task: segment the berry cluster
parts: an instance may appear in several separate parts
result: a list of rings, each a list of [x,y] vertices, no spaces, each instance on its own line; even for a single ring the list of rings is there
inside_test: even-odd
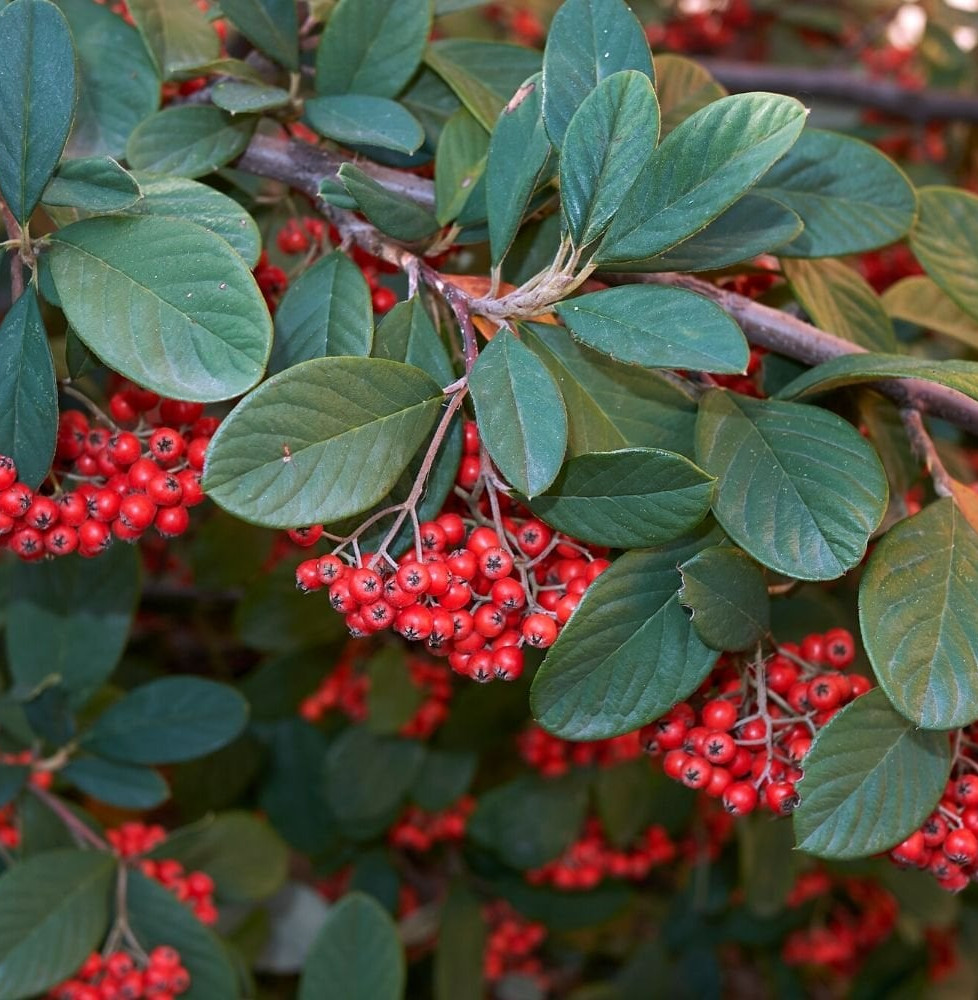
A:
[[[48,994],[49,1000],[152,1000],[171,1000],[187,992],[191,984],[191,978],[177,950],[168,946],[157,946],[143,960],[125,951],[116,950],[105,955],[92,953],[73,977],[54,987]]]
[[[566,773],[574,766],[586,766],[609,767],[641,756],[642,748],[637,731],[613,738],[586,742],[567,741],[552,735],[532,723],[517,736],[517,748],[524,762],[545,777],[557,777]]]
[[[526,920],[504,901],[495,899],[484,908],[484,915],[489,928],[483,959],[483,975],[488,982],[495,982],[510,974],[518,974],[537,981],[543,994],[548,992],[541,959],[534,954],[546,940],[547,932],[543,924]]]
[[[459,842],[464,838],[467,822],[476,805],[475,799],[465,795],[455,804],[440,812],[429,813],[416,806],[409,806],[390,829],[388,836],[391,846],[420,853],[427,852],[440,842]]]
[[[156,880],[190,908],[202,923],[210,925],[216,923],[219,914],[212,898],[215,886],[212,877],[202,871],[186,872],[182,864],[174,859],[155,859],[142,856],[166,840],[166,830],[158,824],[150,825],[135,821],[122,824],[119,828],[106,831],[106,838],[118,854],[125,859],[136,859],[139,870],[148,877]]]
[[[779,816],[791,813],[798,801],[795,784],[802,776],[801,764],[818,729],[826,724],[842,706],[869,689],[870,683],[864,676],[842,672],[854,661],[855,643],[849,631],[837,627],[824,634],[809,634],[800,645],[783,643],[774,655],[742,665],[737,658],[724,656],[697,694],[639,732],[647,753],[662,754],[666,775],[722,801],[726,810],[735,815],[748,814],[761,804]]]
[[[534,885],[550,885],[561,890],[586,890],[594,887],[607,877],[637,881],[643,880],[652,868],[676,859],[677,848],[661,825],[650,826],[635,845],[626,849],[618,849],[609,843],[597,819],[592,817],[587,821],[583,835],[558,858],[526,873],[527,881]]]
[[[752,35],[758,31],[758,15],[754,14],[748,0],[731,0],[718,9],[718,5],[708,5],[706,9],[684,10],[678,15],[661,24],[653,23],[645,27],[650,46],[671,52],[707,54],[714,53],[727,47],[736,39],[739,32],[749,29]]]
[[[464,455],[457,476],[457,505],[418,527],[416,548],[395,562],[391,557],[372,568],[368,556],[349,564],[334,553],[301,562],[296,571],[297,587],[305,592],[327,589],[332,608],[343,614],[354,638],[392,629],[411,642],[422,642],[431,653],[446,658],[455,672],[484,683],[495,678],[512,681],[524,671],[523,646],[544,649],[552,645],[590,583],[609,565],[607,560],[531,516],[506,495],[493,493],[496,519],[491,521],[477,430],[471,421],[466,426]],[[321,524],[289,532],[295,542],[314,545],[323,533]]]

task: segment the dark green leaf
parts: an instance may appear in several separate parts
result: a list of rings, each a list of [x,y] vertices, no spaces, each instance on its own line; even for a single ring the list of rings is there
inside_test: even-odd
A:
[[[0,10],[0,49],[4,54],[0,80],[0,107],[4,124],[0,132],[0,189],[12,214],[22,226],[27,223],[59,161],[71,126],[76,94],[75,55],[68,23],[58,8],[46,0],[16,0]]]
[[[613,74],[601,80],[575,111],[567,127],[560,158],[560,187],[561,203],[571,238],[576,247],[586,246],[602,233],[618,209],[622,196],[646,167],[658,140],[659,108],[649,77],[640,71],[630,70]]]
[[[47,476],[53,459],[58,426],[58,405],[56,376],[46,333],[34,288],[28,288],[10,308],[0,326],[0,453],[14,459],[19,479],[35,490]]]
[[[74,739],[76,732],[75,721],[69,703],[67,690],[57,677],[47,677],[34,691],[26,692],[15,688],[16,696],[21,699],[24,715],[33,732],[44,741],[56,747],[64,746]]]
[[[910,235],[910,247],[929,275],[952,300],[972,318],[978,319],[978,281],[971,266],[978,250],[978,245],[975,228],[978,223],[978,196],[959,189],[940,187],[926,187],[919,190],[919,215]]]
[[[84,747],[98,755],[129,763],[142,764],[175,763],[207,754],[227,744],[241,732],[247,722],[248,704],[239,693],[225,684],[190,676],[169,676],[143,685],[133,690],[101,714],[83,738]]]
[[[655,56],[656,92],[660,106],[663,134],[670,132],[689,116],[714,101],[726,96],[726,91],[701,64],[682,56],[663,52]]]
[[[798,787],[802,802],[793,815],[798,848],[816,856],[837,859],[868,857],[898,844],[921,825],[941,797],[951,766],[951,749],[947,734],[922,732],[894,710],[881,690],[870,691],[845,707],[819,732],[805,760],[805,775]]]
[[[98,213],[116,212],[130,207],[138,201],[142,193],[136,179],[115,160],[109,156],[64,160],[44,191],[42,197],[43,204],[79,208]]]
[[[738,549],[726,546],[704,549],[679,567],[683,582],[679,595],[680,602],[690,610],[694,629],[707,646],[717,650],[750,650],[770,631],[770,601],[763,573],[754,561]]]
[[[541,67],[540,53],[527,47],[463,38],[446,38],[428,44],[425,56],[426,64],[439,75],[486,130],[491,131],[502,109],[518,90],[526,79],[539,71]]]
[[[551,24],[544,53],[543,96],[543,114],[548,132],[555,145],[560,147],[573,115],[582,102],[602,80],[618,71],[635,70],[654,80],[652,60],[643,28],[628,6],[620,0],[569,0],[559,8]]]
[[[421,299],[416,296],[406,301],[400,302],[384,317],[378,329],[373,348],[374,355],[379,358],[406,363],[421,369],[442,385],[448,385],[455,377],[451,359],[430,318]]]
[[[31,772],[30,767],[23,765],[14,765],[2,764],[0,768],[0,806],[5,806],[15,799],[23,788]]]
[[[506,864],[521,870],[538,867],[557,857],[578,838],[587,810],[587,784],[578,773],[554,779],[543,778],[535,774],[527,774],[495,787],[482,796],[467,828],[467,835],[479,844],[498,855]]]
[[[480,762],[476,753],[446,751],[429,748],[411,791],[411,799],[423,809],[430,812],[439,812],[456,803],[468,790]]]
[[[436,202],[436,215],[440,224],[444,225],[458,216],[476,187],[485,170],[489,136],[481,124],[466,109],[460,109],[446,121],[439,137],[436,156],[435,190]]]
[[[922,275],[914,275],[900,280],[886,289],[882,296],[882,305],[891,317],[918,325],[949,337],[973,349],[978,349],[978,321],[963,310],[929,277]]]
[[[390,98],[396,96],[414,74],[420,64],[431,28],[431,0],[340,0],[331,15],[316,52],[316,89],[319,94],[339,94],[352,93]]]
[[[125,153],[127,140],[135,126],[159,106],[160,85],[152,60],[137,31],[109,9],[87,0],[57,0],[69,23],[77,54],[79,91],[74,126],[67,144],[68,155],[76,157],[105,154],[121,158]]]
[[[336,251],[322,258],[301,274],[288,290],[276,310],[274,340],[268,368],[270,375],[303,361],[328,356],[365,356],[369,354],[373,338],[373,314],[369,289],[361,271],[346,254]]]
[[[891,528],[874,550],[860,585],[859,616],[864,645],[878,680],[895,708],[904,716],[926,729],[947,729],[966,725],[978,717],[978,597],[974,584],[978,568],[978,536],[951,499],[942,499],[925,507],[921,512]]]
[[[641,758],[597,769],[594,786],[595,808],[600,819],[603,830],[613,845],[620,848],[627,847],[652,824],[655,809],[656,791],[653,771],[647,759]]]
[[[298,1000],[400,1000],[403,994],[406,974],[404,952],[393,920],[377,902],[363,893],[355,892],[347,895],[329,910],[326,919],[313,944],[305,964],[299,985]]]
[[[800,856],[793,853],[794,839],[791,824],[771,821],[768,816],[755,814],[736,823],[741,875],[747,909],[760,917],[776,917],[782,914],[788,897],[798,878]]]
[[[125,809],[144,810],[156,808],[170,797],[170,790],[164,778],[154,769],[126,764],[94,757],[74,758],[59,774],[85,794],[103,803]]]
[[[193,3],[173,3],[166,0],[133,0],[127,8],[155,63],[157,71],[163,79],[171,79],[184,71],[197,68],[219,58],[221,45],[219,37],[202,10]]]
[[[752,399],[722,390],[711,390],[702,398],[697,426],[697,462],[718,479],[714,513],[729,537],[765,566],[792,577],[809,580],[834,579],[859,563],[885,511],[888,491],[884,470],[872,446],[850,425],[830,411],[801,404]]]
[[[441,911],[440,926],[434,960],[434,1000],[484,1000],[483,971],[483,957],[487,936],[487,930],[480,901],[463,882],[457,881],[451,886]]]
[[[369,679],[366,726],[374,733],[381,735],[392,735],[397,733],[412,717],[424,701],[422,690],[414,683],[410,674],[404,649],[397,647],[382,647],[366,662],[366,672]]]
[[[101,369],[99,361],[85,345],[74,331],[68,326],[65,336],[65,362],[69,376],[73,379],[78,379]]]
[[[75,705],[82,705],[112,673],[125,647],[139,595],[139,558],[134,548],[116,544],[94,561],[74,555],[38,564],[17,563],[14,572],[8,622],[5,634],[7,658],[14,681],[30,689],[39,685],[49,675],[60,676]]]
[[[222,239],[195,224],[154,216],[101,217],[76,223],[52,235],[51,267],[65,313],[77,334],[107,365],[141,385],[173,398],[208,401],[239,395],[256,383],[263,373],[271,343],[271,321],[257,285],[244,261]]]
[[[401,196],[392,193],[351,164],[345,164],[340,168],[338,176],[367,219],[383,231],[396,239],[410,242],[419,240],[436,232],[439,227],[436,217],[424,207]]]
[[[736,95],[715,101],[687,119],[664,139],[653,155],[648,166],[624,196],[619,209],[595,256],[602,265],[641,260],[664,252],[705,227],[748,190],[794,144],[802,130],[807,112],[798,101],[785,96],[761,93]]]
[[[482,440],[492,459],[508,482],[527,497],[537,496],[553,482],[563,461],[567,440],[567,424],[565,408],[556,383],[545,367],[534,354],[508,331],[500,331],[481,352],[469,376],[469,387]]]
[[[409,154],[416,152],[425,140],[424,131],[416,118],[400,104],[387,98],[355,94],[340,94],[308,99],[304,105],[305,120],[320,134],[344,145],[370,145]]]
[[[757,191],[779,200],[801,217],[805,225],[803,232],[779,252],[783,256],[812,257],[835,256],[866,251],[893,242],[906,234],[914,220],[916,201],[914,190],[901,170],[888,158],[866,143],[837,133],[807,128],[792,150],[764,176]]]
[[[297,11],[294,0],[222,0],[221,9],[239,31],[260,50],[290,70],[299,71],[299,52]]]
[[[255,125],[255,118],[234,119],[221,109],[210,106],[187,106],[168,108],[147,117],[132,132],[126,145],[126,157],[133,169],[192,178],[207,174],[232,161],[246,149]]]
[[[282,88],[262,83],[253,83],[248,81],[226,80],[217,84],[211,93],[212,100],[215,105],[232,114],[267,112],[288,106],[290,99],[289,92]]]
[[[159,883],[132,869],[128,874],[126,900],[130,927],[143,948],[149,951],[158,946],[165,945],[176,949],[191,978],[190,988],[181,995],[182,1000],[214,1000],[238,995],[233,967],[219,938],[199,921],[189,907],[177,899],[176,895]]]
[[[619,882],[606,880],[596,889],[571,892],[555,888],[530,886],[525,879],[512,876],[494,879],[493,888],[529,919],[539,921],[554,931],[579,931],[609,922],[626,908],[632,896],[629,890]],[[641,1000],[650,1000],[647,992],[641,996]]]
[[[110,894],[116,862],[111,854],[67,849],[45,852],[19,864],[0,877],[0,999],[15,1000],[38,995],[71,975],[100,943],[108,927]]]
[[[703,520],[709,512],[713,494],[713,480],[683,456],[665,450],[636,448],[580,456],[570,459],[547,491],[529,502],[531,510],[550,525],[571,536],[594,544],[618,548],[636,548],[662,544],[687,533]]]
[[[892,323],[873,287],[851,267],[837,260],[793,260],[789,258],[781,262],[782,269],[790,284],[793,293],[816,326],[871,351],[896,351],[896,340]]]
[[[427,136],[429,145],[433,147],[447,119],[461,107],[461,103],[445,82],[436,74],[426,67],[422,67],[406,90],[402,94],[400,100],[422,123]]]
[[[372,358],[322,358],[301,363],[273,377],[239,403],[221,425],[209,449],[203,484],[212,498],[234,515],[272,527],[292,527],[334,521],[366,510],[387,493],[432,428],[442,404],[441,389],[428,375],[413,366]],[[355,452],[363,459],[351,466],[349,456]]]
[[[714,534],[701,534],[693,540],[655,550],[627,552],[595,580],[548,653],[535,678],[531,693],[532,714],[544,728],[563,739],[586,740],[606,738],[631,731],[658,717],[697,688],[713,666],[718,655],[700,640],[679,602],[678,591],[682,581],[677,566],[717,539]]]
[[[746,369],[750,350],[737,324],[717,305],[705,298],[683,289],[652,285],[634,285],[593,292],[556,304],[555,310],[578,340],[618,361],[654,368],[689,368],[722,373],[743,373]]]

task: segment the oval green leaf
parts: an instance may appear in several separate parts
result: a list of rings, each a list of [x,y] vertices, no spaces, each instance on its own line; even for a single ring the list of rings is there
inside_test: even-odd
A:
[[[486,169],[489,136],[481,124],[465,109],[461,108],[446,121],[438,140],[436,155],[435,185],[436,215],[440,224],[444,225],[459,215],[470,197],[477,189]]]
[[[220,39],[204,13],[195,3],[173,3],[166,0],[134,0],[126,6],[152,57],[160,76],[164,79],[171,79],[185,71],[200,67],[219,58],[221,46]]]
[[[408,242],[418,241],[436,232],[440,228],[437,218],[427,209],[416,203],[389,191],[352,164],[346,163],[339,169],[338,177],[367,219],[384,232],[396,239]]]
[[[272,377],[242,401],[222,423],[211,443],[204,475],[204,488],[215,501],[238,517],[271,527],[295,527],[338,520],[364,511],[383,498],[431,430],[442,404],[441,388],[427,374],[412,366],[385,360],[365,358],[324,358],[304,362]]]
[[[51,270],[67,319],[83,341],[106,365],[145,387],[172,398],[206,401],[224,399],[243,393],[261,378],[271,345],[271,322],[263,298],[248,267],[223,239],[192,223],[150,216],[102,217],[76,223],[52,235]]]
[[[293,72],[299,70],[299,31],[296,4],[291,0],[223,0],[221,9],[239,31],[260,50]]]
[[[110,156],[63,160],[55,176],[43,191],[42,200],[46,205],[73,207],[96,213],[116,212],[130,207],[138,201],[142,193],[136,179],[115,160]]]
[[[213,104],[234,115],[244,113],[259,113],[286,107],[291,99],[288,90],[266,84],[237,80],[226,80],[217,84],[211,93]]]
[[[59,772],[65,779],[85,794],[103,803],[125,809],[146,810],[158,807],[170,797],[170,790],[164,778],[153,768],[120,763],[95,757],[74,758]]]
[[[819,732],[804,762],[805,775],[797,787],[802,801],[793,816],[798,849],[823,858],[844,859],[867,857],[894,847],[921,825],[941,797],[951,766],[951,746],[946,734],[922,732],[893,709],[880,689],[870,691],[845,707]]]
[[[688,117],[705,106],[727,95],[726,91],[700,63],[686,57],[669,53],[662,53],[655,56],[656,92],[661,110],[663,134],[667,134]]]
[[[710,390],[701,400],[696,432],[697,462],[718,481],[713,513],[731,539],[766,567],[799,580],[833,580],[858,564],[886,509],[888,490],[885,472],[872,446],[850,425],[833,413],[807,405],[753,399],[723,390]]]
[[[304,119],[321,135],[347,146],[370,145],[409,154],[416,152],[424,141],[425,135],[422,126],[413,115],[400,104],[390,99],[359,94],[326,95],[307,100],[304,105]]]
[[[963,310],[930,278],[924,275],[915,275],[900,280],[886,289],[882,296],[883,307],[891,317],[909,322],[949,337],[973,349],[978,350],[978,321]]]

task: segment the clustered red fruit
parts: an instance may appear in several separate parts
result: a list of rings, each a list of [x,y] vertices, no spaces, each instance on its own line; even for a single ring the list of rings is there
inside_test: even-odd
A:
[[[547,993],[547,981],[540,958],[534,954],[546,940],[547,928],[541,923],[528,921],[503,900],[496,900],[484,907],[484,916],[489,928],[483,958],[483,975],[488,982],[495,982],[508,975],[515,974],[535,980],[543,993]]]
[[[171,1000],[187,992],[191,984],[191,978],[177,950],[169,946],[159,946],[151,950],[144,961],[126,951],[115,950],[105,955],[92,953],[73,977],[54,987],[48,994],[50,1000],[152,1000]]]
[[[617,737],[587,742],[568,741],[552,735],[533,723],[517,736],[517,746],[522,759],[544,777],[556,777],[566,773],[574,766],[610,767],[623,762],[641,757],[643,750],[637,731]]]
[[[500,531],[491,525],[488,497],[475,491],[482,483],[479,440],[474,423],[466,424],[465,451],[457,476],[457,497],[438,517],[419,526],[416,549],[401,557],[396,564],[381,561],[372,569],[367,555],[352,565],[333,553],[302,562],[296,569],[297,586],[304,592],[327,589],[331,606],[344,615],[351,634],[359,638],[391,628],[411,642],[423,642],[427,651],[447,659],[453,671],[481,682],[519,678],[524,666],[523,646],[544,649],[552,645],[590,583],[610,564],[592,550],[551,529],[504,495],[499,493]],[[323,533],[321,524],[288,533],[300,545],[314,545]]]
[[[753,11],[748,0],[731,0],[723,5],[709,5],[707,9],[684,9],[681,4],[678,13],[663,23],[651,23],[645,29],[650,46],[670,52],[698,54],[716,53],[734,42],[741,31],[751,35],[757,32],[763,16]]]
[[[389,841],[393,847],[425,854],[440,842],[459,842],[464,838],[468,819],[475,808],[475,799],[470,796],[464,796],[453,805],[438,812],[427,812],[416,806],[408,806],[387,834]]]
[[[724,654],[698,692],[640,731],[640,741],[650,754],[663,756],[663,770],[670,777],[721,801],[728,813],[743,816],[762,806],[779,815],[789,814],[799,802],[795,786],[803,773],[801,765],[815,734],[847,703],[872,686],[864,676],[842,672],[854,661],[854,640],[847,630],[838,628],[805,637],[800,646],[784,643],[773,656],[742,665],[739,658]]]
[[[149,825],[136,821],[123,823],[119,828],[106,830],[106,838],[121,858],[135,860],[139,869],[144,875],[157,881],[171,892],[193,912],[202,923],[209,925],[216,923],[219,914],[212,898],[215,886],[212,877],[202,871],[186,872],[182,864],[174,859],[154,859],[143,856],[165,841],[167,837],[166,829],[157,824]]]
[[[598,820],[592,817],[587,820],[583,834],[558,858],[526,873],[527,882],[534,885],[550,885],[561,890],[586,890],[594,887],[607,877],[637,881],[644,880],[652,868],[674,860],[677,854],[677,848],[662,825],[651,825],[635,845],[629,848],[615,848],[607,839]]]

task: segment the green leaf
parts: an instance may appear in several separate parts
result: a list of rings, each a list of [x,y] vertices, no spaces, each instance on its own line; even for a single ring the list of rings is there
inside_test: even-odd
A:
[[[536,515],[562,532],[593,544],[618,548],[636,548],[663,544],[689,532],[709,514],[713,491],[713,480],[683,456],[664,450],[636,448],[578,456],[567,461],[551,488],[527,503]]]
[[[0,188],[12,214],[22,226],[27,223],[59,161],[71,126],[76,94],[75,57],[70,30],[64,17],[56,6],[46,0],[16,0],[0,10],[0,49],[4,54],[3,68],[0,72],[0,110],[4,123],[0,136]]]
[[[795,143],[802,130],[807,112],[795,99],[779,95],[759,93],[736,95],[720,99],[691,116],[666,137],[654,153],[648,165],[622,199],[621,205],[596,254],[595,260],[603,265],[639,260],[659,254],[701,230],[753,186],[764,173]]]
[[[74,207],[98,213],[116,212],[130,207],[138,201],[142,194],[137,180],[112,157],[96,157],[64,160],[42,194],[42,201],[47,205]]]
[[[420,64],[431,28],[432,15],[431,0],[341,0],[334,9],[324,30],[316,54],[316,91],[320,94],[342,94],[351,93],[391,98],[396,96],[412,77]]]
[[[555,779],[547,779],[535,774],[522,775],[504,784],[496,786],[481,796],[467,827],[467,835],[477,843],[496,854],[508,865],[521,870],[539,867],[559,856],[578,838],[587,810],[587,783],[574,773]]]
[[[563,461],[567,439],[567,420],[563,401],[555,381],[537,357],[508,331],[500,331],[481,352],[469,376],[469,388],[482,440],[492,459],[508,482],[527,497],[537,496],[553,482]]]
[[[873,551],[860,585],[859,608],[860,626],[866,651],[880,684],[896,710],[924,729],[948,729],[968,724],[978,717],[978,601],[973,583],[978,568],[978,536],[951,499],[941,499],[890,529]]]
[[[133,764],[158,764],[184,761],[212,752],[233,740],[242,730],[247,722],[248,706],[243,696],[225,684],[190,676],[169,676],[141,685],[105,710],[85,734],[82,741],[86,749],[101,756]]]
[[[589,740],[606,738],[629,732],[658,717],[695,690],[711,670],[718,655],[701,641],[679,603],[678,591],[682,581],[677,566],[717,538],[701,534],[692,540],[653,550],[633,550],[618,558],[586,591],[580,604],[541,664],[530,692],[533,715],[546,730],[564,739]]]
[[[0,999],[15,1000],[38,995],[70,976],[99,944],[108,927],[110,894],[115,870],[115,858],[107,853],[66,849],[44,852],[18,864],[0,877]]]
[[[521,328],[524,341],[544,363],[558,384],[566,405],[569,426],[568,453],[573,456],[592,452],[611,451],[628,446],[663,448],[692,455],[696,411],[696,400],[676,384],[655,372],[616,362],[575,342],[564,329],[554,325],[531,324]]]
[[[684,120],[702,108],[726,95],[726,91],[703,66],[691,59],[676,54],[662,53],[655,56],[656,88],[662,119],[662,132],[666,135]]]
[[[182,963],[191,977],[191,987],[181,995],[182,1000],[211,1000],[239,995],[233,966],[219,938],[199,921],[190,909],[162,884],[132,869],[127,876],[126,901],[130,927],[139,943],[147,952],[160,945],[167,945],[179,951]]]
[[[633,285],[593,292],[558,303],[554,309],[578,340],[618,361],[654,368],[688,368],[721,373],[743,373],[749,358],[749,347],[738,326],[721,308],[709,300],[684,289],[652,285]]]
[[[28,288],[10,308],[0,326],[0,453],[14,459],[20,479],[34,490],[49,474],[54,453],[58,427],[57,386],[53,360],[34,288]]]
[[[383,833],[393,818],[393,813],[401,806],[418,774],[425,755],[425,747],[417,741],[375,735],[363,726],[351,726],[342,732],[331,745],[327,754],[324,776],[327,801],[332,812],[344,827],[344,831],[353,839],[369,839]]]
[[[436,215],[440,224],[444,225],[458,216],[485,171],[489,137],[482,125],[464,108],[459,110],[448,119],[440,134],[437,147],[435,181]]]
[[[498,265],[512,244],[533,193],[545,181],[550,159],[550,143],[542,118],[541,74],[536,74],[521,85],[513,99],[505,106],[496,121],[490,140],[486,170],[486,192],[489,233],[493,265]]]
[[[973,349],[978,349],[978,321],[963,310],[929,277],[922,275],[914,275],[900,280],[886,289],[882,296],[882,305],[891,317],[909,322],[949,337]]]
[[[14,800],[20,793],[24,787],[31,773],[30,767],[23,765],[12,765],[2,764],[0,768],[0,806],[5,806]]]
[[[80,338],[107,365],[141,385],[171,398],[211,401],[238,395],[255,384],[263,373],[271,343],[271,321],[257,285],[244,261],[221,239],[195,224],[151,216],[93,218],[72,225],[52,235],[51,268],[65,314]]]
[[[425,53],[425,63],[443,79],[471,113],[487,131],[491,131],[504,106],[519,89],[526,79],[539,71],[541,67],[540,53],[532,49],[516,45],[461,38],[448,38],[429,43]]]
[[[880,523],[886,507],[888,490],[885,472],[872,446],[850,425],[830,411],[802,404],[752,399],[722,390],[711,390],[701,399],[697,430],[697,462],[719,481],[713,511],[728,536],[762,564],[797,580],[832,580],[861,562],[870,537]]]
[[[739,549],[728,546],[717,546],[702,550],[678,568],[684,582],[678,596],[682,605],[690,610],[694,629],[705,644],[714,649],[736,651],[753,649],[770,631],[770,601],[763,573],[754,561]]]
[[[585,247],[602,233],[618,209],[622,196],[646,167],[658,140],[659,109],[649,76],[634,70],[613,73],[601,80],[576,110],[567,127],[560,158],[560,185],[561,203],[569,232],[575,246]]]
[[[746,907],[753,914],[762,918],[776,918],[784,912],[788,897],[797,880],[804,858],[793,852],[794,838],[791,824],[770,821],[769,816],[755,814],[736,823],[741,879]]]
[[[872,690],[845,707],[819,732],[805,760],[805,774],[798,787],[801,802],[793,817],[798,848],[816,856],[835,859],[859,858],[877,854],[901,842],[925,820],[941,796],[950,771],[951,749],[947,734],[922,732],[893,710],[882,690]]]
[[[548,133],[556,146],[560,147],[575,111],[602,80],[618,71],[633,70],[655,80],[651,56],[643,28],[628,6],[620,0],[567,0],[557,11],[551,24],[545,47],[543,67],[543,114]]]
[[[479,898],[461,881],[456,881],[450,887],[440,915],[440,925],[434,959],[434,1000],[484,1000],[483,971],[483,957],[487,936],[487,930]]]
[[[266,84],[235,80],[226,80],[216,84],[211,93],[211,98],[214,104],[232,114],[249,113],[260,113],[285,107],[291,102],[288,90]]]
[[[910,230],[916,211],[916,195],[905,175],[894,163],[867,143],[838,133],[807,128],[792,150],[765,175],[757,191],[779,200],[801,217],[805,225],[803,232],[779,252],[782,256],[805,257],[837,256],[871,250],[899,239]]]
[[[789,258],[781,262],[782,270],[789,282],[794,295],[816,326],[871,351],[896,351],[896,340],[892,323],[875,291],[853,268],[837,260],[793,260]]]
[[[424,131],[417,119],[400,104],[387,98],[355,94],[326,95],[307,100],[304,105],[304,119],[320,134],[344,145],[371,145],[408,154],[416,152],[424,142]]]
[[[126,157],[133,169],[192,178],[207,174],[227,164],[244,152],[255,128],[255,119],[250,117],[236,120],[221,109],[210,106],[187,106],[166,108],[147,117],[132,132],[126,145]]]
[[[443,403],[441,389],[428,375],[412,366],[373,358],[325,358],[306,361],[274,376],[238,404],[211,439],[203,485],[211,497],[232,514],[271,527],[293,527],[333,521],[365,511],[387,493],[432,428]],[[351,465],[348,458],[354,453],[363,460]]]
[[[284,885],[288,872],[288,851],[284,842],[265,821],[244,810],[223,813],[190,827],[175,831],[151,853],[152,857],[177,859],[187,871],[202,870],[214,879],[218,900],[233,902],[252,902],[267,898]]]
[[[53,674],[60,677],[76,706],[83,705],[112,673],[126,644],[139,596],[139,560],[137,552],[129,546],[115,545],[94,561],[74,555],[36,564],[18,563],[14,569],[8,619],[5,635],[7,659],[14,682],[32,690]]]
[[[293,71],[299,71],[299,35],[296,4],[291,0],[222,0],[221,9],[239,31],[260,50],[285,67]]]
[[[171,79],[180,74],[218,59],[221,46],[219,37],[202,10],[193,3],[173,3],[166,0],[133,0],[127,7],[162,79]]]
[[[106,760],[96,757],[73,758],[60,772],[63,777],[85,794],[103,803],[125,809],[144,810],[156,808],[170,798],[170,790],[164,778],[154,769]]]
[[[369,896],[356,892],[348,894],[330,908],[325,921],[314,941],[303,970],[297,1000],[394,1000],[399,1000],[403,995],[406,976],[404,952],[394,922],[382,906]]]
[[[143,197],[128,210],[127,214],[149,215],[195,223],[221,237],[244,259],[250,269],[256,264],[261,250],[261,237],[257,225],[248,213],[238,202],[206,185],[189,179],[136,173],[136,178],[142,190]]]
[[[367,219],[384,232],[396,239],[409,242],[420,240],[435,233],[439,227],[436,217],[424,207],[403,197],[394,194],[351,164],[344,164],[337,174],[345,187]]]
[[[335,251],[319,260],[301,274],[284,295],[276,311],[274,340],[268,368],[269,375],[282,371],[300,362],[326,356],[369,356],[373,337],[373,314],[369,289],[361,271],[343,252]]]
[[[613,845],[620,848],[630,846],[653,822],[657,801],[655,774],[647,759],[640,758],[597,769],[593,787],[595,809],[600,819],[602,828]]]
[[[366,672],[369,679],[366,726],[374,733],[380,735],[394,735],[409,721],[424,702],[424,694],[414,682],[409,671],[404,649],[397,647],[383,647],[370,657],[366,664]]]
[[[777,393],[780,398],[799,399],[834,390],[845,386],[884,379],[922,379],[949,387],[973,399],[978,399],[978,362],[958,361],[934,361],[928,358],[907,357],[902,355],[873,353],[843,355],[816,366],[790,382]]]
[[[971,266],[978,250],[978,239],[974,230],[978,222],[978,196],[959,189],[943,187],[926,187],[919,190],[919,215],[910,234],[910,247],[928,274],[945,293],[970,317],[978,319],[978,281]]]
[[[475,753],[446,751],[429,748],[411,791],[411,799],[421,808],[430,812],[439,812],[454,804],[468,791],[477,770],[479,759]]]
[[[58,0],[58,5],[69,22],[77,54],[78,78],[78,99],[74,125],[67,144],[67,155],[74,157],[106,154],[115,157],[124,156],[129,135],[138,123],[156,110],[160,99],[160,83],[151,58],[137,31],[106,7],[94,4],[89,0]]]

